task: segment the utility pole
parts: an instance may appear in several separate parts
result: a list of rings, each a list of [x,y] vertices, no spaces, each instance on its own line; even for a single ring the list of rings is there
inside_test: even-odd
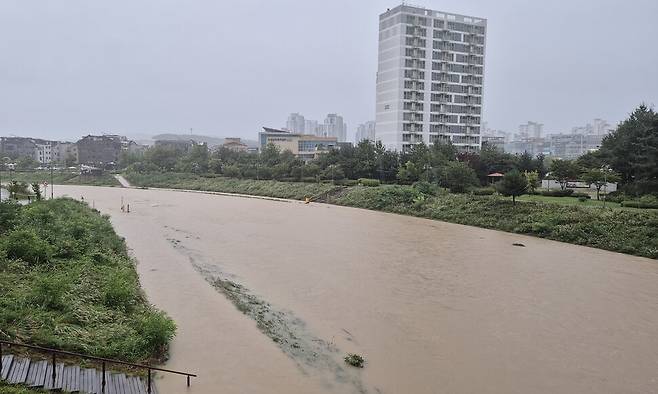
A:
[[[50,166],[50,170],[51,184],[51,199],[55,198],[54,197],[54,191],[53,174],[53,167],[51,162]]]

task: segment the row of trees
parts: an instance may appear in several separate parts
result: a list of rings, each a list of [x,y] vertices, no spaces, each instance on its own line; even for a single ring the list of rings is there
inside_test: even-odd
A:
[[[165,145],[152,147],[141,157],[125,153],[121,157],[119,166],[140,172],[167,171],[222,174],[229,177],[305,181],[353,179],[369,178],[391,183],[411,184],[420,181],[438,183],[457,191],[488,184],[488,175],[496,172],[505,174],[516,170],[528,180],[531,191],[547,174],[565,189],[568,181],[581,180],[596,186],[599,191],[606,182],[621,181],[628,188],[634,188],[643,193],[658,192],[658,115],[643,104],[609,136],[605,138],[599,151],[584,155],[577,160],[549,160],[540,154],[534,157],[527,153],[516,155],[503,152],[485,144],[479,152],[459,152],[452,144],[436,143],[431,145],[419,144],[404,152],[388,151],[379,143],[364,142],[328,152],[309,162],[302,161],[288,151],[279,151],[275,145],[267,145],[260,154],[236,152],[224,148],[211,152],[203,145],[194,146],[187,153]]]
[[[148,149],[142,157],[126,154],[121,157],[120,166],[139,172],[167,171],[222,174],[231,177],[304,181],[354,179],[368,178],[390,183],[411,184],[418,181],[441,183],[458,191],[487,183],[487,175],[493,172],[507,172],[513,169],[521,171],[535,171],[545,175],[544,159],[541,155],[535,158],[527,154],[517,156],[501,152],[492,147],[485,146],[479,153],[458,153],[456,147],[450,144],[416,145],[409,151],[400,153],[386,150],[381,143],[363,141],[353,147],[349,146],[330,151],[309,162],[296,158],[290,151],[280,151],[275,145],[268,145],[258,154],[235,152],[225,148],[212,152],[202,145],[192,147],[187,153],[169,147],[157,146]]]

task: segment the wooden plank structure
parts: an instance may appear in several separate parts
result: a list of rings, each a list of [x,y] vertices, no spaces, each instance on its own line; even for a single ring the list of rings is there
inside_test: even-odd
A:
[[[52,361],[26,358],[9,354],[2,356],[0,379],[7,383],[54,391],[62,392],[92,394],[148,394],[147,383],[148,379],[119,373],[105,372],[106,382],[104,392],[102,385],[102,371],[91,368],[82,368],[78,365],[66,365],[62,363],[55,363],[55,380],[53,385],[52,373],[53,369]],[[151,393],[157,394],[155,383],[151,381]]]
[[[192,373],[177,371],[146,365],[132,363],[76,353],[68,351],[53,349],[27,344],[0,340],[0,381],[4,381],[9,384],[20,385],[37,388],[49,391],[97,394],[158,394],[156,387],[151,375],[155,371],[180,375],[186,377],[186,385],[190,387],[190,378],[198,376]],[[37,351],[41,354],[50,354],[53,358],[48,360],[18,356],[14,354],[3,353],[3,346],[23,348]],[[62,363],[58,357],[62,355],[82,359],[93,360],[102,365],[102,369],[83,368],[79,365]],[[122,365],[147,371],[146,377],[133,376],[106,370],[106,365]]]

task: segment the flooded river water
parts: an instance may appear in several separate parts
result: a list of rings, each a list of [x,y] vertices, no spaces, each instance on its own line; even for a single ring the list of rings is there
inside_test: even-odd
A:
[[[137,269],[149,300],[172,316],[180,327],[166,367],[199,373],[188,390],[182,377],[167,375],[157,382],[162,393],[355,393],[637,393],[658,392],[658,261],[517,235],[421,219],[343,207],[161,190],[58,186],[55,193],[81,198],[108,215],[139,261]],[[347,352],[365,356],[366,367],[358,370],[341,362]],[[120,212],[121,199],[132,208],[130,214]]]

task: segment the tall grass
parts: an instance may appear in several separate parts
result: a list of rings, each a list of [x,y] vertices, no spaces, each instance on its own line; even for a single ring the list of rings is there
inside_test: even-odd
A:
[[[26,342],[99,356],[138,362],[161,360],[166,356],[167,346],[176,331],[173,321],[150,305],[141,291],[133,262],[128,256],[124,242],[113,230],[108,219],[84,204],[70,199],[54,199],[23,206],[5,202],[0,205],[0,338]]]

